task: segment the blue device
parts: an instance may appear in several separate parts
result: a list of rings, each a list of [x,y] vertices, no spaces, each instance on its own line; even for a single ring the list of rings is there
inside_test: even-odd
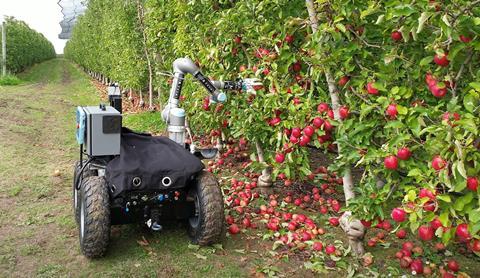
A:
[[[83,107],[77,107],[76,114],[76,124],[77,122],[76,131],[76,139],[79,145],[81,145],[85,143],[86,115],[85,111],[81,108]]]

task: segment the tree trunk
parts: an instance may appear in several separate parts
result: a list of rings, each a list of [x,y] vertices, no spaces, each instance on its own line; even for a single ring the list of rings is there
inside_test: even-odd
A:
[[[153,76],[152,61],[151,61],[147,45],[147,37],[145,32],[144,19],[144,11],[143,6],[141,2],[141,0],[137,0],[137,7],[138,13],[139,27],[140,27],[143,38],[142,43],[143,41],[144,54],[147,61],[148,73],[149,74],[148,79],[149,79],[148,83],[149,101],[149,105],[148,109],[151,110],[155,109],[154,108],[153,103]]]
[[[158,95],[159,111],[163,111],[163,105],[161,99],[161,89],[159,86],[157,90]]]
[[[144,108],[145,104],[143,97],[143,93],[141,90],[139,93],[140,99],[138,104],[139,108]]]
[[[273,183],[272,180],[272,166],[268,166],[262,170],[262,173],[258,180],[257,184],[262,194],[267,194]],[[256,139],[255,142],[256,150],[258,158],[259,163],[265,163],[264,152],[262,147],[258,139]]]
[[[357,256],[363,255],[365,251],[362,244],[365,231],[363,224],[357,219],[353,219],[351,211],[346,211],[339,220],[342,228],[347,235],[351,248]],[[335,81],[329,69],[325,68],[325,76],[328,87],[332,107],[334,114],[334,119],[341,122],[339,110],[340,108],[340,101],[338,95],[338,90],[335,84]],[[353,181],[350,167],[347,166],[344,173],[343,180],[343,187],[347,206],[351,199],[355,197],[355,194],[353,190]],[[306,0],[306,4],[310,19],[310,23],[314,34],[318,31],[318,19],[313,0]],[[341,145],[338,143],[338,152],[341,153]]]

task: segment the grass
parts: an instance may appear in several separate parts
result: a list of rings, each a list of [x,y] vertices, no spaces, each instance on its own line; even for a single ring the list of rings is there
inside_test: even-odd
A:
[[[21,82],[21,80],[17,77],[15,75],[7,74],[8,75],[1,77],[0,75],[0,86],[8,86],[19,85]]]
[[[127,114],[123,116],[123,125],[135,131],[140,132],[148,132],[156,134],[164,133],[166,128],[165,123],[161,117],[161,113],[157,111],[151,112],[142,112],[135,114]]]

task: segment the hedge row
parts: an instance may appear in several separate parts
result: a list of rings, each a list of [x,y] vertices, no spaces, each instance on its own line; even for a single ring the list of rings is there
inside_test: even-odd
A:
[[[5,21],[6,31],[7,57],[7,70],[13,73],[17,73],[22,71],[36,63],[38,63],[56,57],[55,50],[51,42],[50,42],[41,34],[32,29],[23,21],[17,20],[12,17],[7,17]]]

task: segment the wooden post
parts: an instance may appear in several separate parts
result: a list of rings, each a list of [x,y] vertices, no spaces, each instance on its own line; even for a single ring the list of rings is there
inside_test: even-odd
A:
[[[2,24],[2,58],[1,62],[2,66],[2,76],[6,76],[6,57],[7,53],[6,44],[6,24],[4,21]]]

